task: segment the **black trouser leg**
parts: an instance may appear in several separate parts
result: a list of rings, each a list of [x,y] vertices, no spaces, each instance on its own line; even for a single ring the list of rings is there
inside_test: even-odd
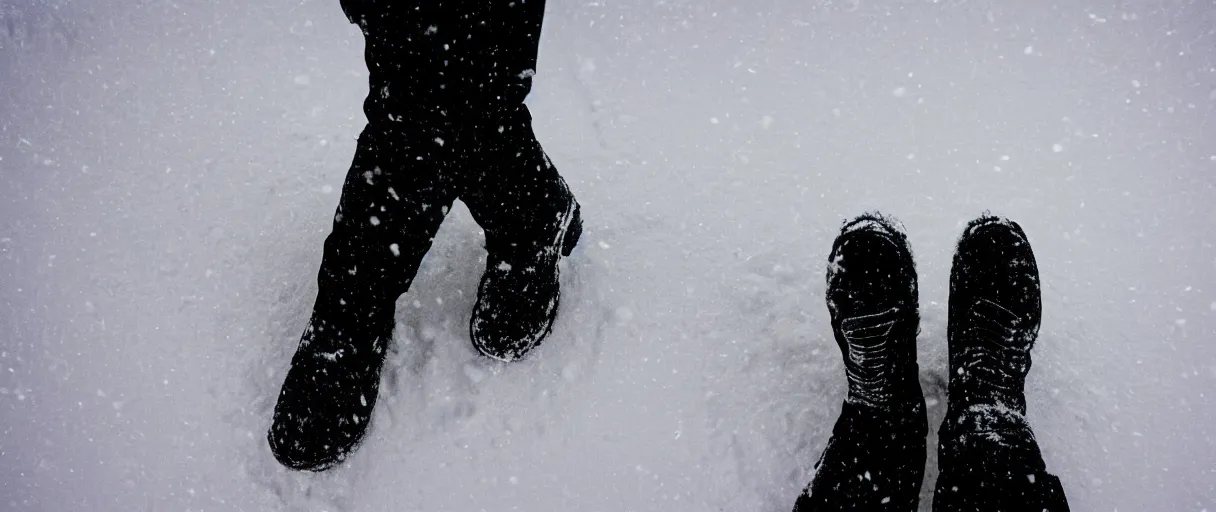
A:
[[[370,93],[365,102],[365,112],[371,124],[412,125],[448,122],[463,126],[483,124],[494,119],[502,111],[511,111],[521,105],[530,91],[536,67],[545,4],[542,0],[422,1],[397,1],[347,0],[347,12],[365,33],[365,55],[369,72]]]
[[[485,18],[475,21],[485,24],[487,35],[495,44],[482,47],[478,54],[483,61],[494,64],[471,74],[475,81],[486,81],[486,91],[496,91],[497,96],[489,101],[489,111],[482,113],[477,121],[478,151],[471,162],[462,197],[476,220],[486,231],[488,246],[552,243],[550,236],[556,233],[557,222],[574,200],[569,189],[543,150],[532,129],[530,112],[523,102],[530,90],[536,64],[545,5],[544,0],[496,0],[487,4],[488,8],[478,12]]]
[[[1056,512],[1069,510],[1060,480],[1047,472],[1038,445],[1022,413],[1003,407],[976,405],[961,411],[950,409],[939,433],[939,474],[934,496],[933,510],[941,512],[964,511],[997,511]]]
[[[505,115],[479,131],[478,149],[469,164],[461,198],[469,208],[475,220],[485,229],[488,247],[509,249],[513,248],[524,249],[551,244],[562,215],[573,206],[574,198],[565,182],[544,152],[532,131],[530,114],[525,106],[520,105],[518,109]]]
[[[488,75],[492,85],[488,89],[499,96],[489,102],[511,107],[521,105],[531,89],[532,77],[536,72],[537,60],[545,6],[545,0],[494,0],[489,2],[488,17],[484,20],[495,43],[484,48],[485,59],[494,65],[478,72],[474,76]]]
[[[794,505],[794,512],[853,510],[915,511],[924,471],[927,425],[923,402],[908,404],[896,410],[882,410],[846,402],[810,484]]]
[[[368,300],[393,301],[408,289],[426,252],[455,197],[456,188],[452,182],[444,149],[431,138],[385,132],[369,126],[360,135],[357,150],[344,184],[332,231],[325,241],[324,255],[319,275],[319,301],[362,302]]]
[[[366,54],[372,87],[365,108],[370,124],[398,129],[420,130],[435,125],[445,126],[444,147],[449,148],[459,167],[446,172],[477,222],[486,230],[488,245],[507,248],[513,244],[538,244],[557,231],[554,220],[572,204],[572,195],[536,140],[525,101],[535,73],[545,5],[543,0],[493,0],[481,2],[418,1],[382,2],[347,0],[342,3],[348,14],[364,28],[367,43]],[[453,134],[461,134],[460,140],[453,140]]]
[[[441,148],[431,138],[387,133],[368,126],[361,135],[353,162],[347,175],[330,235],[325,240],[323,258],[318,277],[319,289],[314,309],[283,383],[267,438],[274,456],[287,467],[302,470],[323,471],[344,459],[363,439],[377,399],[379,376],[393,329],[395,299],[408,289],[453,198],[455,187],[447,180]]]

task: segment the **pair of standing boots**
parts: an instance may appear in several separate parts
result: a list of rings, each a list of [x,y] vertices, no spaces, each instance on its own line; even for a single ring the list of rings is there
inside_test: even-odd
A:
[[[939,472],[933,506],[936,511],[1064,511],[1069,510],[1059,479],[1048,473],[1027,419],[1024,386],[1041,320],[1041,290],[1036,260],[1021,226],[1000,217],[984,216],[969,223],[959,240],[951,271],[947,337],[949,357],[948,410],[939,432]],[[843,510],[916,511],[926,458],[927,416],[919,382],[916,352],[919,319],[917,274],[906,236],[893,222],[878,215],[864,215],[844,225],[829,255],[826,296],[834,335],[843,355],[849,390],[839,418],[808,487],[795,503],[795,512]]]
[[[453,200],[460,198],[486,233],[487,262],[471,317],[470,334],[475,349],[489,357],[507,362],[517,359],[539,344],[552,328],[559,301],[558,261],[575,247],[582,229],[579,205],[535,138],[524,99],[532,84],[544,2],[388,2],[373,0],[342,0],[343,11],[364,33],[371,91],[363,106],[369,122],[362,132],[323,253],[317,299],[275,406],[268,442],[276,458],[288,468],[319,471],[337,464],[362,441],[377,399],[380,373],[392,335],[396,299],[408,290]]]

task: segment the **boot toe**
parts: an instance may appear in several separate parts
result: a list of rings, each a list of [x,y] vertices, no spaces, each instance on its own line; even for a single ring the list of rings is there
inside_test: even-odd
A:
[[[844,318],[881,312],[897,307],[915,310],[918,293],[913,259],[904,233],[894,221],[876,214],[866,214],[845,225],[835,242],[830,256],[827,275],[828,287],[828,306],[834,317]]]
[[[298,470],[321,471],[339,463],[360,443],[366,434],[374,399],[368,399],[367,394],[375,394],[377,390],[364,385],[357,386],[362,390],[353,395],[338,388],[347,387],[354,391],[354,383],[346,383],[327,389],[314,387],[307,389],[302,386],[289,388],[291,392],[279,400],[272,425],[267,434],[269,445],[274,455],[284,466]]]
[[[361,442],[366,434],[378,394],[380,372],[388,339],[391,335],[391,316],[385,316],[364,326],[374,328],[376,332],[356,330],[348,337],[338,328],[323,329],[314,327],[334,323],[323,321],[315,314],[294,357],[275,406],[272,424],[267,434],[268,443],[276,459],[286,467],[298,470],[321,471],[339,463]],[[356,325],[352,320],[344,320],[340,325]]]
[[[951,300],[957,305],[967,309],[981,299],[1000,304],[1018,316],[1024,323],[1037,325],[1040,316],[1041,291],[1036,260],[1026,235],[1017,223],[1002,217],[986,215],[970,223],[959,240],[951,274]]]
[[[277,461],[287,468],[302,471],[323,471],[339,463],[350,450],[350,446],[343,447],[331,444],[310,433],[302,422],[288,420],[279,422],[278,418],[266,435],[272,453]]]
[[[505,362],[515,361],[523,357],[542,341],[551,331],[558,303],[558,296],[556,291],[548,301],[536,301],[502,291],[493,283],[485,283],[482,287],[470,321],[470,335],[474,346],[482,355]]]

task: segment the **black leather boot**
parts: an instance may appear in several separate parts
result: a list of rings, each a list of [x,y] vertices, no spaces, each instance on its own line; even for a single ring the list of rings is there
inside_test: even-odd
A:
[[[795,511],[828,510],[915,510],[924,469],[927,418],[918,378],[916,346],[919,318],[917,274],[905,234],[891,221],[876,214],[859,217],[844,226],[830,253],[827,275],[827,302],[835,338],[843,356],[849,391],[840,416],[810,484],[795,504]]]

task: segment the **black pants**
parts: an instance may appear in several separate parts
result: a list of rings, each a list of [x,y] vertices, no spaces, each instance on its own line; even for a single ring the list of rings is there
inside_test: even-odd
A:
[[[342,0],[342,6],[350,20],[360,26],[365,36],[365,56],[369,71],[370,93],[365,103],[365,112],[371,124],[431,124],[430,118],[452,120],[458,122],[492,121],[499,111],[510,111],[522,103],[530,90],[536,64],[545,5],[543,0]]]
[[[553,241],[558,219],[575,199],[539,144],[531,127],[531,116],[523,101],[532,84],[544,2],[513,0],[484,2],[343,0],[343,9],[364,30],[371,89],[364,106],[368,119],[343,187],[331,234],[326,241],[319,279],[321,296],[337,301],[355,298],[394,299],[406,291],[454,199],[462,199],[486,233],[487,245],[491,250],[529,249]]]
[[[1036,442],[1024,416],[1017,411],[973,407],[966,410],[949,410],[939,433],[939,472],[933,505],[934,511],[1068,511],[1068,506],[1059,479],[1047,472]],[[926,428],[923,402],[884,411],[846,402],[810,485],[795,505],[795,512],[849,510],[915,511],[917,507],[924,466]]]

